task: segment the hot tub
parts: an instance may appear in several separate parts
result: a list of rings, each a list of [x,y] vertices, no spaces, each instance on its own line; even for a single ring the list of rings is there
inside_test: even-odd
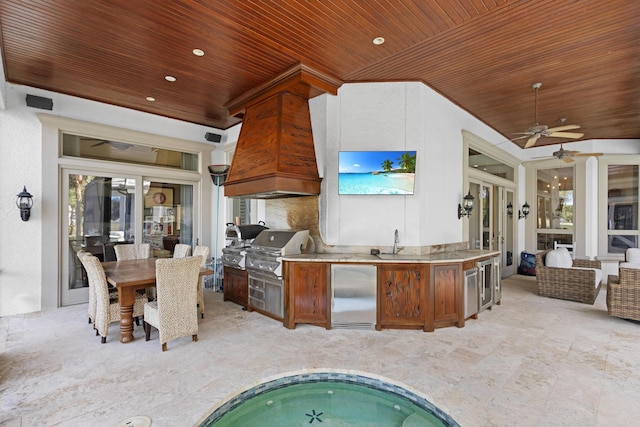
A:
[[[320,372],[314,372],[289,375],[267,381],[239,393],[216,408],[199,423],[199,427],[267,426],[290,427],[311,424],[321,424],[325,426],[407,427],[450,426],[460,426],[456,421],[423,397],[407,389],[383,380],[358,373]]]

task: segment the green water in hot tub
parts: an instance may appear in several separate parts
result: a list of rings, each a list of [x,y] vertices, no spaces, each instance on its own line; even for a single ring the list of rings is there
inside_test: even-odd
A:
[[[315,425],[322,427],[364,426],[371,427],[404,427],[457,426],[458,424],[447,416],[448,420],[444,420],[402,396],[360,384],[328,381],[287,385],[258,394],[242,402],[222,415],[212,416],[200,426],[237,427],[253,426],[284,427]]]

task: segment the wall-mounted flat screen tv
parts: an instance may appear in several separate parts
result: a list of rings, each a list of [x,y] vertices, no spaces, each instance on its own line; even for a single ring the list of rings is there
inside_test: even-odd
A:
[[[403,150],[405,151],[340,151],[339,156],[338,192],[341,195],[413,195],[416,165],[416,151]]]

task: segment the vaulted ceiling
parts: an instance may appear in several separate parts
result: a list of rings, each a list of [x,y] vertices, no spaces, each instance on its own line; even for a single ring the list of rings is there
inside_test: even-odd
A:
[[[222,129],[235,125],[241,120],[229,115],[225,105],[300,63],[346,82],[421,81],[510,139],[535,124],[533,83],[542,82],[538,95],[538,122],[555,127],[563,117],[567,124],[580,124],[585,139],[640,139],[640,2],[633,0],[383,0],[375,1],[354,0],[310,1],[278,0],[161,1],[97,0],[1,0],[0,5],[0,40],[6,80],[11,83],[31,86]],[[562,138],[541,138],[537,146],[567,141]],[[386,39],[380,46],[372,42],[377,36]],[[195,56],[193,49],[203,50],[204,56]],[[164,76],[174,76],[175,82],[167,81]],[[523,147],[526,138],[514,142]]]

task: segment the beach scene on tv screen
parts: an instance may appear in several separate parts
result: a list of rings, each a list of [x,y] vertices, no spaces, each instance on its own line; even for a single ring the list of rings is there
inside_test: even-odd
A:
[[[416,162],[416,151],[408,151],[345,151],[339,152],[339,163],[338,186],[340,195],[353,194],[396,195],[411,195],[414,191],[414,186]]]

